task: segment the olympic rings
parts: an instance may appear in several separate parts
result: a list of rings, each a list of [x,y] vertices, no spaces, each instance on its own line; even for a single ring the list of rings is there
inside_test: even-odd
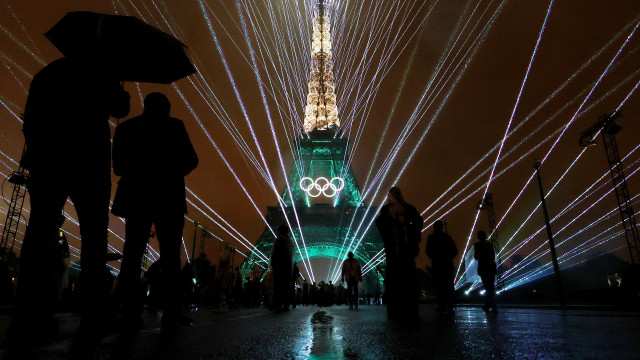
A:
[[[322,194],[326,197],[334,197],[340,191],[344,188],[344,179],[337,177],[335,177],[330,180],[324,177],[320,177],[314,180],[309,177],[305,177],[300,180],[299,186],[308,196],[316,198]],[[331,192],[327,192],[328,189]]]

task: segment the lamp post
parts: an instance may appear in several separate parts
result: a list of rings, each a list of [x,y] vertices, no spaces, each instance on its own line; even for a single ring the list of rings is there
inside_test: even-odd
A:
[[[551,255],[556,283],[560,299],[560,303],[563,307],[566,305],[562,280],[557,259],[553,237],[549,219],[548,211],[546,205],[545,197],[540,174],[539,169],[541,162],[537,159],[534,163],[534,167],[536,170],[538,184],[541,198],[541,202],[543,210]]]

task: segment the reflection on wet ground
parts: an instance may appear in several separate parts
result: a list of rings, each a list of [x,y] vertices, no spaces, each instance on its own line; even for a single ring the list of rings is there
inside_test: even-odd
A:
[[[310,315],[309,324],[310,331],[305,331],[306,336],[311,336],[310,341],[304,342],[305,346],[296,358],[301,359],[358,359],[357,353],[349,349],[345,349],[343,342],[344,339],[343,330],[340,325],[340,320],[336,320],[334,316],[329,315],[325,310],[319,310]]]
[[[432,305],[421,305],[419,326],[405,325],[389,321],[384,306],[361,306],[358,311],[339,306],[325,308],[299,307],[288,312],[275,314],[263,308],[196,312],[194,325],[167,333],[160,330],[158,319],[145,318],[146,328],[139,332],[125,336],[115,334],[105,339],[98,351],[96,358],[102,359],[133,360],[195,359],[199,360],[230,359],[447,359],[455,360],[479,359],[613,359],[617,360],[640,359],[640,312],[624,312],[574,309],[562,310],[531,308],[503,308],[498,315],[488,315],[478,308],[458,308],[454,317],[439,317]],[[36,359],[66,360],[71,334],[75,333],[78,323],[74,314],[63,318],[61,333],[66,337],[44,347],[28,350]],[[0,332],[8,323],[8,317],[0,317]],[[0,345],[0,359],[4,349]]]

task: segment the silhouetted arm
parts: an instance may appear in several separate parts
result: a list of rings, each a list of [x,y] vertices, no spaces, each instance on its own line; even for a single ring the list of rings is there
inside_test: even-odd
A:
[[[180,129],[180,135],[182,138],[182,166],[183,176],[185,176],[195,169],[198,164],[198,158],[185,127],[184,128],[184,124],[181,120],[179,123]]]

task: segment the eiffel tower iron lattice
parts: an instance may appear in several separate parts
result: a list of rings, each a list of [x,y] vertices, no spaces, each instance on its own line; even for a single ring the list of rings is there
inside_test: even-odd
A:
[[[286,191],[282,196],[284,206],[267,207],[266,219],[271,229],[287,223],[285,217],[293,220],[295,207],[301,226],[292,230],[294,239],[300,239],[303,233],[309,259],[318,258],[329,258],[341,262],[347,255],[347,248],[356,235],[356,243],[362,239],[357,249],[353,250],[355,257],[364,265],[383,249],[382,239],[374,227],[363,233],[354,233],[366,213],[368,218],[377,214],[377,209],[372,209],[363,202],[361,192],[349,162],[349,140],[336,136],[340,125],[333,77],[329,10],[324,0],[318,0],[314,10],[311,65],[308,94],[305,108],[303,131],[307,134],[299,139],[302,172],[290,171],[288,178],[291,185],[291,197]],[[270,254],[275,237],[268,226],[256,243],[256,250],[248,255],[241,269],[244,275],[251,273],[258,267],[268,268],[267,260],[262,259],[256,253]],[[382,281],[384,262],[364,280],[367,287],[375,291]],[[307,258],[305,251],[301,249],[301,253],[296,253],[296,262]],[[331,279],[318,277],[318,281]]]

